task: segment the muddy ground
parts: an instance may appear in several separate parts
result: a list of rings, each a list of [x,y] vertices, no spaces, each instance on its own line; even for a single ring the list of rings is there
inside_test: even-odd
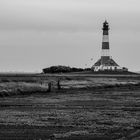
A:
[[[81,77],[74,79],[70,77],[61,82],[63,88],[60,90],[53,89],[51,93],[35,93],[28,95],[17,95],[5,97],[0,97],[0,140],[4,139],[9,140],[11,139],[16,140],[73,140],[128,140],[140,140],[140,84],[139,77],[131,77],[123,77],[119,78],[113,77],[108,77],[104,78],[104,82],[100,77],[94,77],[94,84],[90,81],[93,81],[92,77],[85,77],[83,81]],[[107,86],[103,86],[102,82],[103,83],[108,83]],[[85,83],[85,79],[91,83],[90,84],[86,82]],[[115,80],[115,84],[111,85]],[[77,85],[83,85],[81,86],[75,86]]]

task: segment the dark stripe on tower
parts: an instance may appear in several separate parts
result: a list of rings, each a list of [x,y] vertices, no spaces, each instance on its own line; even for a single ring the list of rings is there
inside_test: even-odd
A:
[[[108,30],[103,30],[103,35],[108,35]]]
[[[102,49],[109,49],[109,42],[102,42]]]

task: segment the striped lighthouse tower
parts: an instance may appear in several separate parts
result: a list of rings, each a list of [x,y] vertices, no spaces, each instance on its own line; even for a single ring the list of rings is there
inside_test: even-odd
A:
[[[103,24],[103,29],[102,27],[103,32],[102,45],[101,54],[101,58],[93,65],[91,69],[94,71],[98,72],[99,71],[106,71],[110,72],[114,71],[117,72],[117,71],[119,72],[128,71],[128,69],[124,67],[120,67],[113,59],[114,58],[110,57],[109,46],[109,25],[107,21],[106,20]]]
[[[107,21],[106,20],[103,24],[103,29],[102,27],[103,33],[102,43],[101,58],[101,65],[105,65],[106,62],[110,59],[109,46],[109,26]]]

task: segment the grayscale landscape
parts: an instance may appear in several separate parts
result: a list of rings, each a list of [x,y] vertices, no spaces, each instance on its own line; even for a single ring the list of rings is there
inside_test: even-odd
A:
[[[0,140],[140,140],[140,49],[140,0],[0,0]]]

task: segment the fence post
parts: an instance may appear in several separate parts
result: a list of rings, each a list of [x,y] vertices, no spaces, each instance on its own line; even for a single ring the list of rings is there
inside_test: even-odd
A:
[[[60,90],[61,89],[60,80],[61,79],[58,79],[57,84],[57,89]]]
[[[50,81],[48,84],[48,88],[47,92],[51,92],[52,84]]]

